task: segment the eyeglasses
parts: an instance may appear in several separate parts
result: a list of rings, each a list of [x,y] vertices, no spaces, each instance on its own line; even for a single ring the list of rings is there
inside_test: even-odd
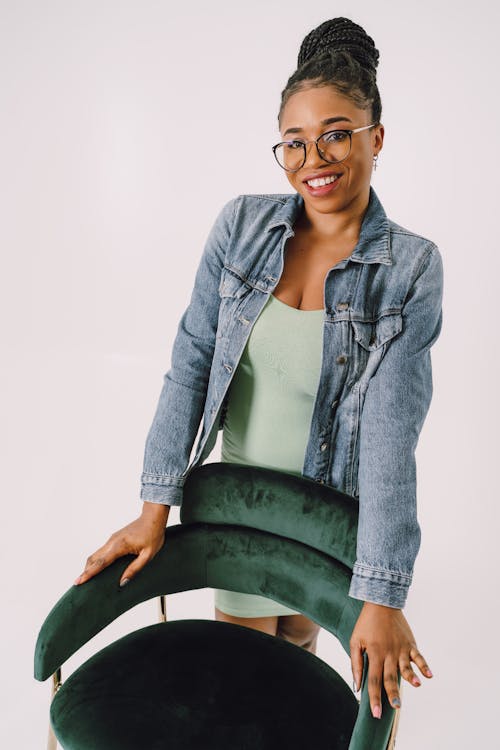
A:
[[[352,134],[375,127],[377,123],[350,130],[345,129],[328,131],[313,141],[292,140],[279,143],[272,147],[274,155],[279,165],[288,172],[297,172],[304,164],[307,157],[306,144],[314,142],[321,158],[330,163],[336,163],[345,160],[350,154],[352,143]]]

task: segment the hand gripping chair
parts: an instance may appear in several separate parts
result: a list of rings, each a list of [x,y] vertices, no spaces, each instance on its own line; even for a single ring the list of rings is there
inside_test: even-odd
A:
[[[367,685],[368,658],[365,651],[360,700],[342,677],[319,657],[286,640],[243,626],[218,620],[192,619],[166,622],[165,594],[208,587],[221,588],[266,596],[300,611],[337,637],[349,657],[349,639],[364,602],[348,596],[356,545],[358,510],[355,498],[309,479],[273,469],[218,462],[197,466],[186,479],[179,524],[166,527],[164,545],[151,561],[122,589],[118,579],[134,556],[124,555],[83,585],[71,587],[51,609],[40,630],[35,648],[34,677],[41,682],[52,676],[49,736],[49,748],[58,742],[66,750],[285,750],[389,750],[394,747],[399,709],[392,708],[382,685],[382,717],[378,720],[371,715]],[[126,610],[159,596],[160,621],[127,634],[93,655],[62,682],[61,665],[83,645]]]

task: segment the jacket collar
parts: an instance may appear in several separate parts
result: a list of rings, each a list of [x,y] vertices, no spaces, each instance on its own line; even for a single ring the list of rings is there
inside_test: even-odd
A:
[[[365,263],[382,263],[392,265],[392,257],[390,251],[390,231],[389,222],[385,211],[373,187],[370,185],[369,203],[363,219],[360,234],[355,249],[348,259]],[[285,196],[284,204],[276,211],[272,221],[267,225],[266,231],[283,224],[292,232],[295,221],[303,209],[304,199],[298,192]]]

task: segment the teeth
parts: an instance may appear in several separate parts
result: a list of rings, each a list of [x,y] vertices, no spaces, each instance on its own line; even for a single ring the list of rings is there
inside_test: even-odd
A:
[[[332,183],[334,181],[338,178],[338,175],[332,175],[325,178],[318,178],[311,180],[307,181],[307,184],[313,187],[317,187]]]

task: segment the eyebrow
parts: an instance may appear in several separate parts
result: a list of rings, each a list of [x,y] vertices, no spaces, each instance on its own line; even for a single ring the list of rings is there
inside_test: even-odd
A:
[[[333,117],[322,120],[320,124],[323,126],[336,122],[341,121],[353,122],[350,118],[343,116],[336,116],[338,117]],[[304,129],[297,127],[292,127],[294,128],[289,128],[284,132],[283,137],[290,133],[300,133]]]

